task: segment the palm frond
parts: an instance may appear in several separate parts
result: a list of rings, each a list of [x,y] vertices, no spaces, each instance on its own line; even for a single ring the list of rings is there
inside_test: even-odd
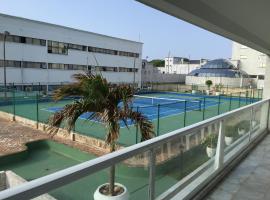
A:
[[[137,112],[130,109],[126,110],[126,111],[124,110],[120,111],[120,115],[119,118],[123,121],[125,122],[128,119],[130,119],[137,124],[138,124],[141,134],[142,141],[144,141],[153,138],[155,134],[153,125],[151,121],[145,116],[140,112]],[[128,128],[127,124],[126,125]]]

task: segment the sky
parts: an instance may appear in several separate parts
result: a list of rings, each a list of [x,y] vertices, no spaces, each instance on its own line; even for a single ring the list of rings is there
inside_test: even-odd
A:
[[[12,15],[66,26],[107,35],[143,42],[143,58],[148,57],[149,60],[156,59],[163,59],[170,54],[171,56],[188,57],[191,59],[197,59],[204,58],[208,59],[223,58],[231,58],[231,48],[232,44],[230,40],[207,31],[183,21],[151,8],[133,0],[1,0],[0,5],[0,13]]]

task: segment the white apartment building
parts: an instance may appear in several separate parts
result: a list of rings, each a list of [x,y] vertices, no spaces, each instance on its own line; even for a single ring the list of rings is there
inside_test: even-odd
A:
[[[159,69],[163,72],[161,73],[178,74],[188,74],[192,71],[199,68],[208,61],[206,59],[196,60],[191,60],[187,58],[179,57],[166,57],[165,60],[165,66],[162,70],[162,68]]]
[[[265,68],[267,65],[267,56],[264,54],[260,52],[243,45],[240,44],[236,42],[233,42],[232,47],[232,59],[231,57],[233,63],[237,64],[240,69],[248,73],[250,78],[252,78],[254,86],[256,84],[258,88],[262,88],[264,83]]]
[[[5,49],[6,55],[6,80],[7,84],[21,85],[34,84],[40,84],[44,86],[58,85],[61,83],[72,82],[71,76],[75,73],[91,70],[94,73],[100,73],[109,81],[115,83],[121,83],[136,84],[140,86],[141,81],[142,51],[143,43],[113,37],[85,31],[23,18],[0,14],[0,83],[4,84],[4,32],[6,31],[10,34],[6,36],[6,45]]]

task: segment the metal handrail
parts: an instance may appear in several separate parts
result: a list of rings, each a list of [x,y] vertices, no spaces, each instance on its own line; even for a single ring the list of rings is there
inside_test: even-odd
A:
[[[179,137],[179,135],[184,136],[189,134],[192,132],[200,129],[222,120],[230,116],[235,114],[249,109],[255,106],[259,106],[265,103],[270,101],[270,99],[266,99],[243,107],[218,116],[214,117],[184,128],[179,129],[144,142],[130,146],[112,153],[108,154],[80,164],[67,168],[46,176],[42,177],[12,188],[0,192],[0,199],[11,199],[15,200],[30,199],[38,196],[48,192],[49,191],[70,183],[89,175],[102,170],[118,163],[132,157],[144,152],[152,150],[167,142]]]

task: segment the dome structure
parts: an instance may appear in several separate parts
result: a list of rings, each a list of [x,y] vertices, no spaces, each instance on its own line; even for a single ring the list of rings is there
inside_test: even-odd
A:
[[[201,68],[191,71],[188,75],[188,76],[207,77],[224,77],[235,78],[244,77],[248,74],[245,72],[240,70],[232,64],[232,63],[225,59],[217,59],[208,62],[201,67]]]

